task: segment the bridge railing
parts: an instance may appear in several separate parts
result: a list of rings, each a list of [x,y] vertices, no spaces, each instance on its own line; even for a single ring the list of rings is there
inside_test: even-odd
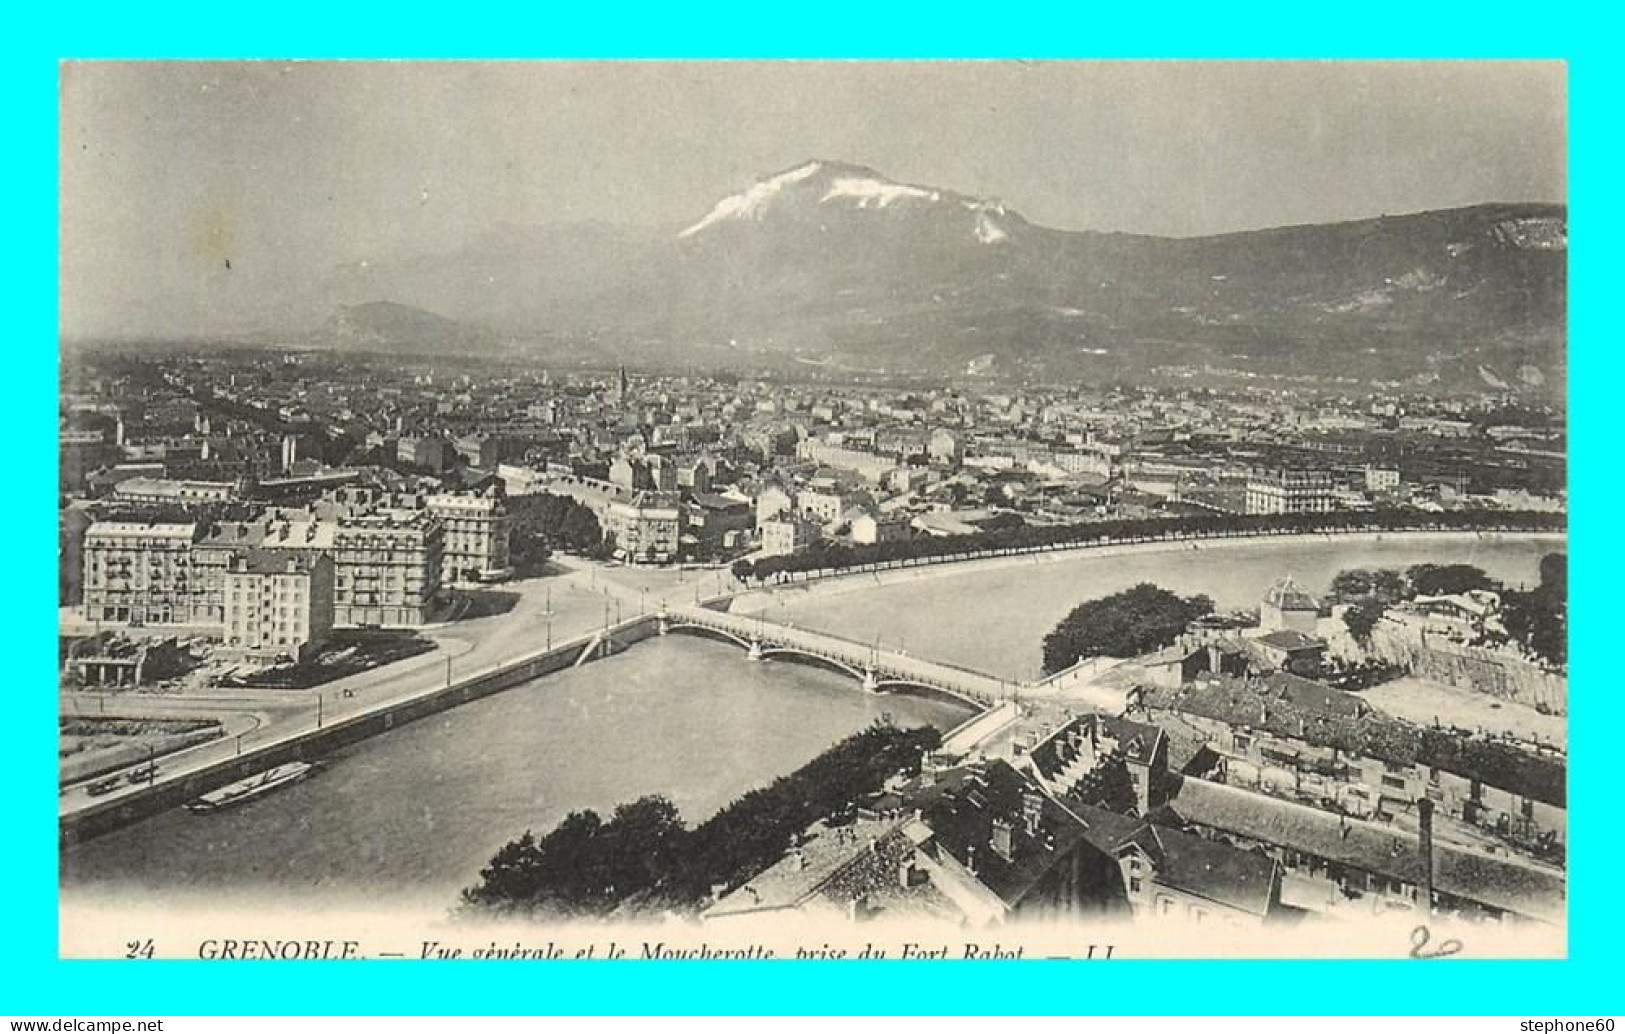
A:
[[[1003,681],[982,672],[931,659],[911,657],[877,649],[869,644],[828,633],[799,630],[760,618],[726,615],[720,612],[688,609],[676,617],[683,623],[709,628],[736,636],[757,639],[770,648],[790,649],[813,658],[829,661],[854,670],[871,670],[884,681],[896,681],[934,689],[983,704],[1002,698]],[[832,643],[847,646],[846,652],[830,648]]]

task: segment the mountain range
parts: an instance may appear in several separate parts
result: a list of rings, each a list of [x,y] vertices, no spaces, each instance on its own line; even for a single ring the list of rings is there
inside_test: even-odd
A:
[[[998,201],[890,179],[875,170],[839,161],[811,160],[762,178],[687,219],[652,228],[593,223],[495,228],[448,254],[377,258],[332,270],[283,311],[311,313],[307,336],[314,344],[430,353],[475,351],[672,366],[757,367],[796,364],[850,371],[942,372],[1101,380],[1160,371],[1229,371],[1225,376],[1278,376],[1544,389],[1564,381],[1567,221],[1564,205],[1510,203],[1192,238],[1060,230],[1036,225]]]

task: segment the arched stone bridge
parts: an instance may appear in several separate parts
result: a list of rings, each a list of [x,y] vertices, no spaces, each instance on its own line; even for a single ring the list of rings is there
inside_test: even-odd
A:
[[[984,674],[886,650],[828,634],[778,624],[756,617],[687,606],[661,609],[657,617],[659,634],[686,633],[728,642],[746,650],[752,660],[783,659],[818,665],[850,676],[871,692],[899,691],[946,695],[981,709],[992,707],[1014,694],[1015,685]]]

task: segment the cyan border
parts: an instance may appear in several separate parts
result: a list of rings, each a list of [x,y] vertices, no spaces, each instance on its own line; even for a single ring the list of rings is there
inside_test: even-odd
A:
[[[362,1014],[697,1013],[1228,1013],[1605,1014],[1621,1002],[1613,962],[1622,910],[1611,887],[1616,843],[1613,771],[1621,692],[1604,674],[1617,603],[1608,536],[1620,493],[1606,433],[1615,380],[1612,297],[1619,244],[1616,35],[1609,15],[1594,19],[1565,5],[1371,4],[1339,9],[1300,3],[1092,8],[765,4],[606,10],[313,4],[139,6],[84,3],[7,13],[2,75],[12,141],[5,161],[9,330],[6,352],[13,390],[1,415],[20,481],[7,526],[13,576],[13,679],[8,686],[3,869],[10,907],[0,943],[0,1012],[16,1015],[310,1013]],[[57,61],[70,57],[288,57],[1565,57],[1570,64],[1572,595],[1571,958],[1563,962],[1358,962],[868,963],[341,963],[61,962],[56,955],[54,753],[55,511]]]

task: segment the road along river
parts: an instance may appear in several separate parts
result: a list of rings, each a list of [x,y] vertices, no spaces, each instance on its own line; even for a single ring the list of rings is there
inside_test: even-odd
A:
[[[316,776],[234,809],[200,816],[176,808],[65,850],[60,874],[65,900],[133,906],[272,904],[280,907],[376,900],[381,892],[403,907],[446,908],[502,844],[528,829],[543,833],[574,809],[608,810],[639,795],[661,793],[673,799],[691,825],[746,791],[794,770],[838,740],[888,712],[898,723],[952,728],[971,714],[967,707],[923,698],[866,694],[848,677],[797,664],[752,662],[735,647],[683,636],[647,640],[616,656],[537,680],[412,723],[333,753]]]

